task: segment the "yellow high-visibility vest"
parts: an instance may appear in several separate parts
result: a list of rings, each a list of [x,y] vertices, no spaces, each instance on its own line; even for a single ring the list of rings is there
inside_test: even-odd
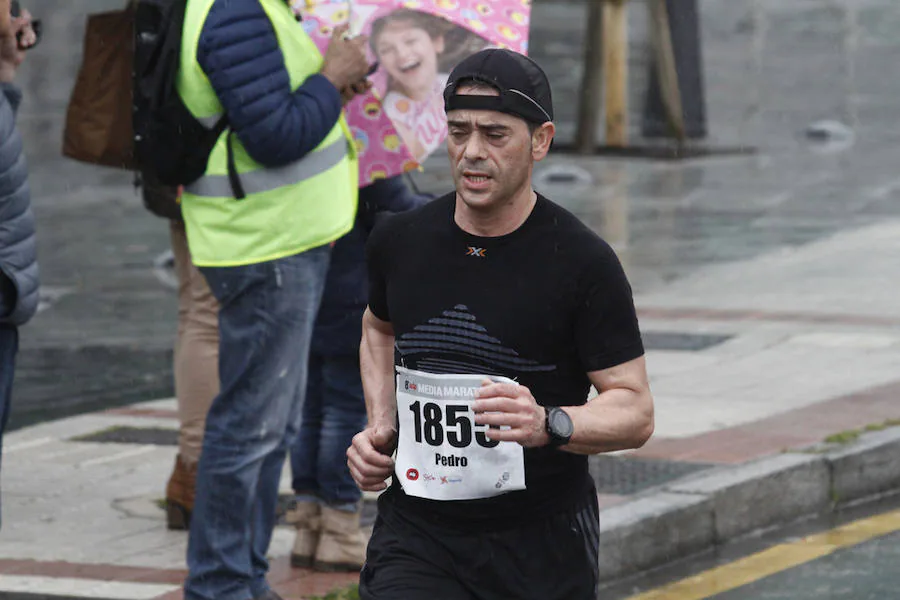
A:
[[[292,164],[277,168],[266,168],[252,159],[234,134],[231,139],[235,165],[247,198],[235,199],[229,182],[227,164],[227,130],[222,134],[211,152],[205,175],[185,188],[182,197],[182,211],[193,261],[197,266],[233,266],[257,263],[289,256],[332,242],[347,233],[353,226],[358,200],[358,173],[357,154],[350,129],[343,114],[339,121],[315,150]],[[199,38],[214,0],[188,0],[185,17],[177,88],[185,105],[199,121],[212,128],[225,111],[197,60]],[[259,0],[275,30],[290,78],[292,89],[296,89],[310,76],[320,71],[324,59],[315,44],[298,23],[285,0]]]

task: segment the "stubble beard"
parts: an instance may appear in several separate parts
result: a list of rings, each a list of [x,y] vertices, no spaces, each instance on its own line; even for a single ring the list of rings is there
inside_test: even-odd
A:
[[[511,204],[527,185],[529,180],[527,165],[523,164],[515,168],[511,168],[501,173],[492,172],[491,177],[494,188],[487,194],[472,193],[464,188],[462,171],[466,168],[461,168],[455,171],[455,185],[457,193],[469,210],[479,213],[489,213],[500,207]]]

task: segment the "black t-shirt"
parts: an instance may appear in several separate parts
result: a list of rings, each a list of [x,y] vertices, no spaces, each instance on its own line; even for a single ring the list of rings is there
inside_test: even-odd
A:
[[[606,369],[644,355],[629,282],[613,249],[573,215],[540,195],[526,222],[513,233],[493,238],[476,237],[461,230],[454,221],[455,194],[449,194],[419,209],[390,218],[374,231],[367,246],[370,281],[369,307],[376,317],[392,323],[395,334],[395,364],[432,373],[469,373],[507,376],[528,387],[539,404],[550,406],[583,405],[591,388],[587,372]],[[388,494],[401,508],[462,527],[503,527],[567,508],[591,488],[586,457],[546,447],[525,450],[526,489],[476,501],[432,501],[405,495],[396,477]]]

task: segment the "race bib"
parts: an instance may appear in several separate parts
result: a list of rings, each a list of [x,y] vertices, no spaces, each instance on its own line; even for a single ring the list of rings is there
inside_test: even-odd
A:
[[[485,375],[438,375],[398,367],[396,396],[399,421],[399,436],[396,463],[397,478],[408,495],[435,500],[466,500],[486,498],[525,488],[524,450],[518,443],[492,440],[486,436],[487,425],[475,425],[472,406]],[[491,376],[491,380],[500,383],[516,383],[508,378]]]

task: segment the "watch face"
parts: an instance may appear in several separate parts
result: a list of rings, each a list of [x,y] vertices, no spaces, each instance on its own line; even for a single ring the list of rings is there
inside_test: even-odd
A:
[[[552,432],[560,437],[567,438],[571,437],[574,431],[573,423],[567,413],[560,409],[556,409],[550,415],[550,427]]]

